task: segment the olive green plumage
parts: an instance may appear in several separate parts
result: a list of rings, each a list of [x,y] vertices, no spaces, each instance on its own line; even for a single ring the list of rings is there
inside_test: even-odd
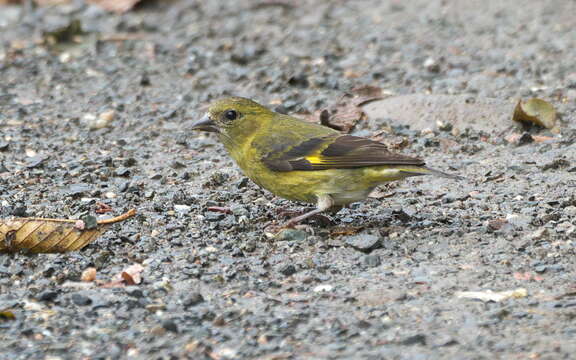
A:
[[[231,97],[214,102],[202,120],[195,124],[194,129],[215,132],[231,156],[247,177],[262,187],[281,197],[291,200],[317,204],[317,209],[289,221],[291,225],[331,207],[344,205],[365,199],[374,188],[383,183],[412,176],[429,174],[452,178],[458,177],[427,168],[422,160],[415,158],[389,152],[383,144],[364,138],[341,134],[333,129],[274,112],[248,99],[237,97]]]

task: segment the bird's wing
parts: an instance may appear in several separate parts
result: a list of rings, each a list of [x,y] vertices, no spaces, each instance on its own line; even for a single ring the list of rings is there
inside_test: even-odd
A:
[[[394,165],[424,166],[424,162],[420,159],[393,153],[387,150],[385,145],[365,138],[346,135],[330,135],[322,137],[314,137],[301,142],[294,146],[279,148],[264,155],[261,161],[270,169],[276,171],[289,171],[300,170],[304,171],[332,169],[349,169],[373,166]]]

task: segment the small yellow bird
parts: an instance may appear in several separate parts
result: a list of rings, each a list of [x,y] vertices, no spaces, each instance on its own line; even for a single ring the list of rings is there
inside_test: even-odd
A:
[[[292,226],[311,216],[318,214],[333,207],[337,208],[350,203],[364,200],[379,184],[418,175],[435,175],[455,179],[460,177],[428,168],[422,160],[390,152],[384,144],[365,138],[342,134],[330,128],[274,112],[263,106],[249,99],[238,97],[230,97],[213,102],[203,118],[193,125],[193,129],[216,133],[228,152],[247,177],[257,184],[278,196],[291,200],[316,204],[316,209],[291,219],[284,226]]]

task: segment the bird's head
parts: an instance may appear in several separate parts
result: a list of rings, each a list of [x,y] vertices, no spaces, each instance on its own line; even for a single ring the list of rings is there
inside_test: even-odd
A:
[[[203,117],[193,125],[191,129],[218,133],[222,141],[232,140],[237,143],[239,143],[248,138],[263,125],[273,118],[274,113],[265,107],[249,99],[238,97],[230,97],[213,102]]]

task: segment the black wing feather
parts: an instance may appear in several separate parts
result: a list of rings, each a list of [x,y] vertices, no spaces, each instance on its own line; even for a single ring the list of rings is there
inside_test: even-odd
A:
[[[266,155],[263,159],[264,164],[274,171],[289,171],[300,170],[304,171],[332,169],[349,169],[373,166],[394,165],[424,166],[424,162],[420,159],[390,152],[385,145],[365,138],[346,135],[331,136],[309,139],[283,153],[273,152]]]

